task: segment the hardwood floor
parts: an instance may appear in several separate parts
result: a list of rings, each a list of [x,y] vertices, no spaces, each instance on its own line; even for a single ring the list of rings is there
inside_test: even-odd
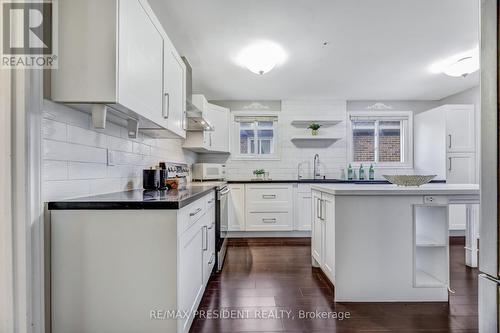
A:
[[[192,325],[191,332],[195,333],[204,332],[308,332],[320,333],[325,332],[402,332],[429,332],[438,333],[451,332],[462,333],[477,332],[477,269],[470,269],[465,266],[463,243],[454,241],[450,248],[451,287],[455,290],[455,294],[451,295],[449,303],[333,303],[333,289],[324,276],[316,269],[311,268],[310,246],[307,240],[296,240],[292,242],[274,239],[267,243],[261,240],[233,241],[228,250],[224,270],[219,274],[215,274],[209,283],[199,309],[199,314]],[[299,311],[321,311],[325,313],[350,314],[349,318],[312,319],[298,317],[305,312]],[[217,319],[213,316],[224,316],[224,319]]]

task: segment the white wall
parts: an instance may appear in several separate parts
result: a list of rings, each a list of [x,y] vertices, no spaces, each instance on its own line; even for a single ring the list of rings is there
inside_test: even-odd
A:
[[[120,191],[136,188],[142,188],[142,169],[156,165],[160,161],[193,163],[196,159],[196,154],[181,149],[181,139],[156,139],[139,134],[138,139],[128,139],[126,128],[109,122],[104,130],[92,129],[90,115],[44,99],[43,104],[42,135],[42,157],[43,199],[46,201]],[[115,156],[115,166],[107,166],[107,149],[112,150]]]
[[[279,141],[280,160],[271,161],[259,160],[254,161],[244,160],[233,160],[230,156],[224,155],[200,154],[200,160],[206,162],[227,163],[228,178],[232,180],[253,178],[252,171],[259,168],[263,168],[270,173],[270,179],[297,179],[297,164],[303,161],[309,161],[311,169],[314,155],[319,154],[323,172],[327,178],[339,178],[341,168],[345,168],[347,162],[346,157],[346,102],[335,100],[282,100],[279,122],[280,143]],[[310,130],[297,128],[291,125],[291,121],[296,117],[314,119],[315,115],[319,117],[329,117],[343,121],[333,127],[320,129],[320,134],[340,137],[341,139],[328,147],[317,146],[305,148],[296,146],[291,142],[291,138],[296,135],[310,134]]]

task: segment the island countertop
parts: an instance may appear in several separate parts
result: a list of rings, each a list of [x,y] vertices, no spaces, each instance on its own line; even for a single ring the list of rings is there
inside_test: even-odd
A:
[[[219,185],[214,183],[206,185],[202,184],[187,185],[185,189],[177,190],[165,190],[159,191],[138,189],[134,190],[91,196],[72,199],[48,202],[48,210],[110,210],[133,209],[179,209],[186,206],[194,201],[215,190]]]
[[[410,187],[398,186],[391,184],[364,185],[352,184],[315,184],[311,186],[311,189],[336,195],[342,195],[346,196],[355,195],[456,195],[479,196],[480,192],[478,184],[455,184],[434,183],[430,184],[426,184],[419,187]]]

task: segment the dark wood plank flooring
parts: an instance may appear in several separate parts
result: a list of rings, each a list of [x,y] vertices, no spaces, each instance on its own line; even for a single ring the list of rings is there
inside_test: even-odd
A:
[[[296,240],[292,242],[275,239],[266,241],[255,240],[243,241],[233,241],[228,251],[223,271],[211,278],[199,309],[200,313],[195,320],[191,329],[192,333],[208,332],[212,333],[223,332],[312,332],[316,333],[329,332],[347,333],[352,332],[428,332],[438,333],[451,332],[462,333],[477,332],[477,269],[466,268],[463,245],[455,240],[450,247],[450,267],[451,285],[455,292],[450,298],[450,303],[334,303],[333,298],[333,289],[324,276],[316,269],[311,268],[310,246],[307,240]],[[313,312],[318,311],[344,313],[350,312],[350,319],[321,319],[299,318],[300,310]],[[217,314],[237,318],[216,319]],[[291,311],[290,318],[285,311]]]

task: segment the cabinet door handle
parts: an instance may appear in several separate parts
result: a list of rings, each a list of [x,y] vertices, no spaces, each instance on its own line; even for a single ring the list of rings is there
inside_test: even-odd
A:
[[[452,147],[452,136],[450,133],[448,136],[449,140],[448,147],[450,150]]]
[[[320,219],[323,220],[324,220],[323,211],[323,204],[324,200],[320,200]]]
[[[448,170],[451,171],[452,171],[452,158],[450,157],[448,159],[449,161],[449,165]]]
[[[319,206],[320,204],[320,200],[318,197],[316,200],[316,217],[320,219],[321,218],[320,215],[320,210]]]
[[[214,262],[215,258],[215,254],[212,254],[210,261],[207,263],[210,265]]]
[[[277,219],[275,218],[264,218],[262,219],[263,223],[276,223],[277,221]]]
[[[199,208],[197,209],[193,212],[190,213],[189,216],[192,217],[198,214],[202,209],[203,208]]]
[[[204,236],[203,249],[204,251],[208,250],[208,230],[207,226],[203,226],[204,230]]]
[[[208,227],[209,230],[213,229],[213,228],[215,224],[216,223],[213,223],[209,226],[211,227]]]
[[[276,199],[276,195],[272,194],[274,195],[262,195],[262,198],[265,199]]]
[[[170,102],[169,93],[165,92],[164,95],[165,96],[167,101],[166,104],[166,109],[164,106],[163,111],[163,116],[165,119],[169,118],[169,114]]]
[[[212,199],[207,202],[209,204],[213,203],[215,199]]]

